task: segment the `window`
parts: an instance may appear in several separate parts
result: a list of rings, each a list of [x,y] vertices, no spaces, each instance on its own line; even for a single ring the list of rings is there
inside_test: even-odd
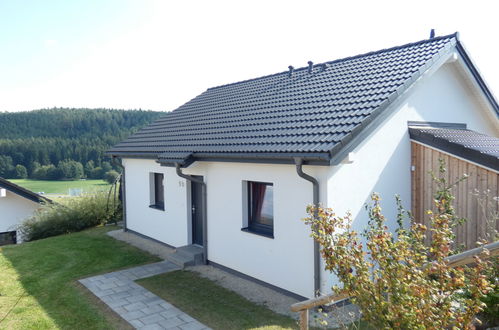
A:
[[[150,173],[150,207],[162,210],[164,210],[164,188],[163,181],[164,175],[161,173]]]
[[[17,244],[16,231],[11,231],[9,232],[4,232],[0,233],[0,246],[10,244]]]
[[[251,182],[247,182],[248,216],[248,226],[246,230],[267,236],[273,237],[273,183]]]

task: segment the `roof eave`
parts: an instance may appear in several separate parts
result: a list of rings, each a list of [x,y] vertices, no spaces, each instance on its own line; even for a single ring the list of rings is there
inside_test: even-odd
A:
[[[486,98],[490,103],[491,107],[495,110],[496,113],[499,117],[499,105],[491,90],[489,88],[487,84],[482,76],[471,58],[462,42],[457,35],[456,38],[457,42],[456,44],[456,48],[459,54],[480,88]]]
[[[330,161],[331,166],[339,165],[348,154],[352,151],[373,132],[377,129],[384,120],[390,116],[393,112],[397,110],[402,103],[408,96],[418,81],[429,72],[433,72],[447,61],[458,41],[456,32],[455,39],[443,48],[439,53],[435,55],[408,79],[395,91],[367,118],[330,151],[331,156]]]
[[[411,140],[418,142],[443,151],[456,156],[489,168],[499,172],[499,163],[497,158],[480,152],[480,151],[471,149],[438,137],[435,137],[430,134],[425,133],[413,128],[409,128],[409,135]]]
[[[105,152],[105,155],[113,157],[124,158],[132,158],[151,159],[157,159],[158,153],[156,152],[128,152],[108,151],[110,152]]]
[[[305,165],[311,165],[328,166],[330,161],[330,155],[328,152],[304,153],[295,152],[293,153],[194,153],[188,160],[162,159],[158,159],[157,162],[164,166],[174,166],[178,163],[183,167],[187,167],[196,162],[225,162],[248,163],[279,164],[295,164],[294,159],[298,157],[303,159]]]
[[[1,178],[0,179],[0,187],[5,189],[17,195],[32,201],[36,203],[53,203],[53,201],[48,198],[47,198],[15,184],[5,179]]]

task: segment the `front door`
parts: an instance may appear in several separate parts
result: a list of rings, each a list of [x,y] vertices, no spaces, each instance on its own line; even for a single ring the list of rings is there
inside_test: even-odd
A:
[[[203,227],[202,214],[203,210],[202,203],[202,185],[191,180],[191,200],[192,222],[192,243],[203,246]],[[203,180],[203,176],[192,176],[194,177]]]

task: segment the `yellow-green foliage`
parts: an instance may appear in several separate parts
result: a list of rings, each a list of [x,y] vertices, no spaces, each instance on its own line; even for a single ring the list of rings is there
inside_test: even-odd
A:
[[[112,200],[108,206],[107,194],[104,192],[99,192],[92,194],[88,194],[81,197],[72,198],[63,204],[48,204],[44,206],[31,217],[24,221],[21,225],[19,229],[21,233],[23,240],[30,241],[57,235],[75,232],[91,227],[107,223],[113,220],[117,213],[118,205],[113,205]]]
[[[450,192],[451,187],[442,179],[438,179],[439,192],[435,197],[436,213],[428,212],[431,220],[432,242],[431,246],[426,246],[424,242],[426,227],[414,221],[407,230],[402,226],[404,211],[399,203],[398,229],[395,234],[388,230],[380,205],[380,197],[376,194],[372,195],[372,206],[368,207],[370,221],[367,230],[360,235],[352,229],[352,219],[350,213],[343,217],[337,216],[332,209],[308,207],[309,217],[303,220],[312,226],[312,236],[321,244],[321,252],[326,264],[326,269],[337,275],[343,286],[332,288],[337,292],[346,292],[354,303],[360,307],[364,319],[377,328],[382,329],[433,329],[468,328],[476,316],[485,306],[480,299],[493,288],[485,273],[489,263],[476,256],[474,266],[451,268],[445,258],[452,254],[452,228],[456,219],[451,203],[453,197]],[[446,170],[441,166],[441,175]]]

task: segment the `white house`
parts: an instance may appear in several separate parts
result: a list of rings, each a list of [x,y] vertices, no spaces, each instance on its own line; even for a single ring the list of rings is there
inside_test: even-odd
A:
[[[124,170],[124,197],[126,229],[174,247],[195,245],[203,247],[204,261],[302,297],[312,297],[317,291],[329,292],[332,281],[331,274],[325,271],[316,246],[310,236],[310,229],[301,220],[306,214],[306,206],[312,202],[333,208],[340,214],[350,210],[359,229],[367,222],[364,206],[373,190],[384,196],[385,214],[395,224],[393,196],[398,193],[409,210],[411,199],[411,154],[409,126],[464,127],[494,137],[499,137],[498,105],[470,59],[456,33],[365,54],[300,68],[258,78],[212,88],[114,146],[108,153],[121,159]]]
[[[20,235],[18,234],[17,227],[23,220],[33,215],[36,210],[40,208],[42,203],[47,203],[52,201],[31,191],[17,185],[5,179],[0,178],[0,245],[16,243],[20,243],[21,241]]]

